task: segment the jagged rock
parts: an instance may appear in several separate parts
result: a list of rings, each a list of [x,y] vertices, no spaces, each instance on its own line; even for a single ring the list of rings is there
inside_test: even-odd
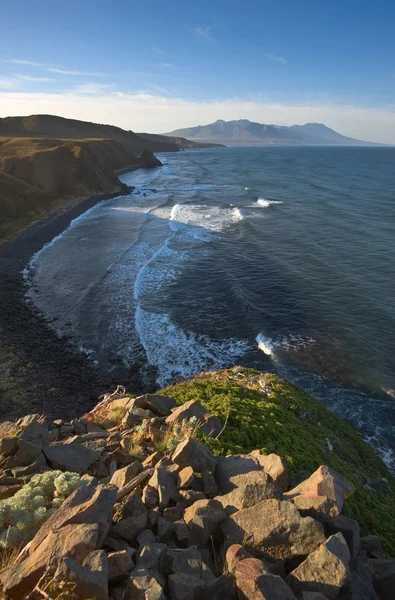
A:
[[[379,594],[380,600],[393,600],[395,587],[395,559],[389,559],[385,560],[379,559],[369,559],[367,563],[372,579],[375,590]]]
[[[191,400],[176,408],[166,419],[166,424],[171,427],[176,423],[181,423],[185,420],[189,421],[192,418],[196,418],[199,427],[202,432],[208,436],[213,437],[217,436],[220,432],[222,428],[220,420],[215,416],[210,413],[197,401]]]
[[[139,533],[146,528],[147,524],[147,511],[146,509],[143,511],[136,510],[136,513],[124,518],[119,521],[113,526],[112,530],[115,534],[119,535],[132,543],[134,541]]]
[[[98,550],[89,554],[84,561],[82,565],[75,560],[69,557],[65,557],[59,564],[54,577],[55,581],[73,583],[75,592],[79,599],[83,599],[108,600],[108,569],[106,553],[102,550]]]
[[[256,458],[263,469],[281,489],[282,491],[286,491],[288,488],[288,469],[284,460],[279,456],[273,453],[268,455],[263,455],[260,450],[251,451],[251,456]]]
[[[295,596],[292,591],[280,577],[266,571],[261,561],[254,558],[247,558],[237,563],[234,572],[239,599],[246,600],[296,600]]]
[[[231,572],[233,575],[238,562],[247,558],[254,558],[253,555],[248,552],[244,547],[239,544],[233,544],[227,549],[226,556],[226,563],[230,572]]]
[[[380,559],[384,558],[381,547],[381,543],[380,538],[376,535],[368,535],[361,538],[361,549],[365,551],[370,557]]]
[[[224,495],[215,497],[215,500],[219,502],[226,511],[228,515],[232,514],[239,510],[253,506],[266,499],[275,498],[279,496],[279,489],[273,485],[266,473],[258,471],[253,471],[245,475],[245,480],[251,480],[251,483],[242,484],[238,487]]]
[[[23,487],[23,484],[18,484],[14,485],[0,485],[0,499],[4,499],[9,498],[11,497]]]
[[[174,533],[178,543],[178,545],[182,547],[187,545],[189,537],[189,531],[187,526],[184,520],[180,520],[173,523],[174,527]]]
[[[158,490],[151,486],[151,485],[148,484],[144,487],[142,495],[142,500],[146,507],[148,508],[152,508],[154,507],[158,504],[159,500],[159,495]]]
[[[110,584],[115,584],[120,582],[126,579],[133,568],[134,564],[132,558],[130,554],[127,550],[123,550],[119,551],[110,553],[107,557],[108,561],[109,581]]]
[[[172,456],[173,462],[178,465],[181,469],[189,466],[196,472],[200,473],[207,470],[208,471],[213,472],[216,464],[216,460],[209,449],[204,444],[200,444],[191,438],[187,438],[177,446]]]
[[[205,493],[208,497],[212,498],[218,494],[218,487],[215,478],[213,474],[207,471],[203,471],[202,476],[203,485],[203,489]]]
[[[44,454],[40,453],[37,459],[30,464],[25,466],[21,466],[15,467],[11,469],[12,474],[16,477],[25,477],[32,474],[44,471],[50,469],[46,461]]]
[[[214,500],[201,500],[196,502],[185,510],[184,516],[184,520],[189,530],[189,542],[191,545],[195,544],[199,546],[205,545],[210,538],[215,539],[218,533],[220,524],[226,517],[226,513],[220,504]]]
[[[141,156],[136,159],[136,163],[141,165],[142,167],[149,168],[153,167],[164,166],[163,165],[160,160],[156,158],[152,151],[146,149],[142,152]]]
[[[178,521],[182,518],[183,512],[179,506],[173,506],[171,507],[167,507],[167,508],[163,510],[163,517],[168,520],[174,522]]]
[[[163,570],[165,574],[180,573],[184,573],[192,576],[196,576],[202,579],[203,567],[203,562],[202,555],[196,546],[190,546],[189,548],[185,549],[172,548],[168,547],[164,556],[163,565]]]
[[[92,445],[82,444],[74,445],[58,443],[59,444],[48,446],[44,446],[43,451],[45,456],[53,468],[66,470],[79,473],[85,473],[92,464],[96,462],[99,458],[105,445],[105,441],[98,445],[97,444],[98,449],[92,449]]]
[[[130,481],[140,473],[142,466],[140,462],[135,461],[122,468],[117,470],[111,477],[110,484],[115,486],[119,489],[125,486]]]
[[[137,537],[137,542],[140,548],[143,546],[157,542],[156,541],[156,537],[154,533],[149,529],[144,529]]]
[[[155,413],[159,414],[161,416],[168,416],[176,404],[175,400],[166,396],[154,394],[148,394],[141,397],[142,407],[150,410]]]
[[[378,597],[374,589],[370,573],[368,569],[361,558],[354,559],[350,565],[351,571],[348,581],[345,588],[341,592],[337,599],[338,600],[378,600]]]
[[[174,523],[163,518],[159,517],[157,528],[157,535],[159,542],[165,543],[169,543],[172,537],[173,533],[175,529]]]
[[[187,505],[189,506],[196,502],[200,500],[206,500],[207,498],[203,491],[192,490],[188,489],[189,490],[181,490],[179,491],[180,495]]]
[[[203,483],[201,479],[197,477],[193,470],[191,466],[187,466],[180,470],[178,474],[178,489],[194,489],[199,491],[203,491]]]
[[[251,479],[251,472],[256,471],[260,473],[263,471],[256,457],[249,455],[230,455],[232,456],[221,457],[217,463],[214,474],[219,487],[220,492],[223,494],[230,492],[238,486],[249,482],[245,480],[247,474]]]
[[[81,563],[97,547],[99,539],[99,524],[68,524],[59,528],[49,529],[47,534],[43,537],[37,534],[30,548],[27,558],[18,564],[12,564],[0,573],[0,581],[4,592],[13,600],[23,600],[26,596],[35,586],[46,570],[50,556],[57,564],[66,556],[74,559]]]
[[[303,591],[313,591],[322,593],[330,600],[334,600],[337,596],[342,587],[346,585],[349,575],[349,567],[350,555],[348,547],[343,535],[340,533],[332,536],[327,540],[317,549],[308,556],[306,560],[293,570],[285,580],[295,593],[300,593]]]
[[[157,463],[161,460],[162,456],[163,456],[161,452],[157,451],[156,451],[150,455],[142,462],[143,468],[151,468],[155,467]]]
[[[125,600],[166,600],[166,598],[162,587],[155,578],[148,570],[142,569],[135,569],[131,574],[126,589]]]
[[[367,486],[376,492],[377,495],[386,495],[389,493],[390,489],[388,480],[385,478],[377,478],[368,481]]]
[[[124,428],[127,429],[131,427],[136,424],[140,424],[144,420],[153,418],[154,414],[149,410],[136,407],[131,410],[128,410],[123,418],[121,423]]]
[[[148,485],[158,491],[159,499],[159,508],[162,510],[167,507],[172,500],[175,502],[182,500],[177,489],[176,480],[176,473],[171,465],[168,466],[157,466],[151,479],[149,480]]]
[[[15,453],[17,451],[18,447],[18,437],[4,437],[0,438],[0,454],[5,455],[3,456],[8,456]]]
[[[81,435],[87,432],[87,426],[86,421],[77,419],[75,419],[71,422],[71,426],[73,427],[73,430],[76,435]]]
[[[154,542],[146,545],[141,548],[137,561],[136,565],[136,569],[144,569],[148,570],[153,574],[155,574],[158,580],[160,576],[160,564],[161,558],[167,547],[167,545],[163,543]]]
[[[360,527],[358,522],[354,519],[341,515],[334,517],[325,517],[322,521],[325,533],[328,537],[339,532],[342,533],[349,547],[351,557],[354,558],[358,556],[361,550],[361,546]]]
[[[176,573],[169,576],[168,582],[169,586],[169,594],[170,600],[201,600],[205,594],[206,585],[204,581],[198,577],[191,575]]]
[[[18,449],[16,453],[8,458],[6,464],[6,468],[10,469],[16,467],[29,465],[35,461],[39,457],[42,452],[42,443],[39,441],[32,442],[21,438],[18,442]]]
[[[154,508],[149,509],[147,515],[147,526],[151,528],[155,528],[157,525],[160,517],[160,513],[158,507],[154,507]]]
[[[225,571],[222,575],[207,585],[206,592],[206,596],[208,600],[236,600],[236,586],[235,581],[233,577],[229,571]]]
[[[340,514],[343,508],[344,500],[355,492],[355,487],[343,476],[327,466],[320,466],[308,479],[304,481],[295,488],[284,494],[287,499],[292,499],[296,506],[301,510],[310,510],[326,514],[332,516],[336,516]]]
[[[109,590],[110,598],[110,600],[125,600],[126,589],[126,585],[125,584],[121,584],[119,585],[111,586]]]
[[[248,549],[253,549],[255,555],[267,556],[276,559],[285,559],[308,554],[314,550],[325,541],[325,537],[322,525],[310,517],[302,518],[294,505],[290,502],[272,499],[261,502],[252,507],[244,509],[228,517],[223,523],[222,527],[227,544],[240,543]]]

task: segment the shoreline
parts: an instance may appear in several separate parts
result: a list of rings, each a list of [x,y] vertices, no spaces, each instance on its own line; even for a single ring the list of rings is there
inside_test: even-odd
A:
[[[16,238],[0,245],[0,419],[9,419],[35,412],[58,418],[71,418],[75,415],[88,411],[99,396],[117,383],[126,384],[131,392],[141,392],[138,371],[129,373],[120,365],[115,367],[113,374],[98,372],[85,355],[76,351],[66,338],[59,338],[49,325],[45,318],[25,296],[26,284],[21,273],[33,255],[65,230],[73,220],[102,201],[131,193],[134,188],[120,183],[120,187],[116,191],[70,200],[52,210],[44,219],[33,223]]]

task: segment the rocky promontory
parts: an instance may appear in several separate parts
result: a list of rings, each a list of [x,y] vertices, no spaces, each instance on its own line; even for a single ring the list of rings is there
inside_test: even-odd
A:
[[[1,481],[0,502],[1,589],[4,598],[18,599],[179,600],[326,600],[369,600],[394,598],[395,576],[393,521],[395,501],[394,481],[382,462],[349,426],[296,387],[270,374],[236,367],[184,380],[156,394],[132,397],[121,387],[103,396],[89,412],[70,421],[52,420],[37,414],[0,424]]]

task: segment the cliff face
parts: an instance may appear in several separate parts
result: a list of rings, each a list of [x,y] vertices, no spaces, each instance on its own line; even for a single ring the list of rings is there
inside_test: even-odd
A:
[[[144,166],[144,162],[140,163],[129,147],[115,140],[103,139],[66,140],[60,139],[13,137],[15,138],[0,138],[0,240],[11,236],[24,228],[32,221],[44,217],[48,211],[67,199],[81,197],[97,193],[121,193],[126,189],[115,174],[115,171],[138,165]]]

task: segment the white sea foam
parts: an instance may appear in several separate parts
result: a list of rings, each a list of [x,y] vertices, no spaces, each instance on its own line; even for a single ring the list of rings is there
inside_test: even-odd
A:
[[[236,207],[232,209],[232,215],[234,220],[236,221],[240,221],[244,219],[244,215],[241,209],[237,207]]]
[[[259,349],[267,355],[274,356],[275,350],[290,351],[296,351],[309,345],[315,342],[314,338],[300,336],[291,334],[274,339],[265,336],[260,332],[256,337],[256,341]]]
[[[256,201],[255,206],[257,205],[260,207],[266,208],[271,206],[272,205],[281,204],[284,202],[280,201],[269,200],[262,198],[260,198]]]
[[[171,322],[169,315],[149,312],[138,306],[136,313],[136,325],[140,339],[146,351],[148,362],[158,369],[157,383],[162,386],[178,376],[188,377],[203,370],[221,368],[234,363],[237,358],[241,356],[248,350],[249,346],[245,340],[229,339],[218,341],[212,340],[208,336],[181,329]]]
[[[256,338],[256,341],[258,345],[258,348],[267,355],[271,356],[273,353],[273,340],[270,338],[266,337],[261,333],[259,333]]]

